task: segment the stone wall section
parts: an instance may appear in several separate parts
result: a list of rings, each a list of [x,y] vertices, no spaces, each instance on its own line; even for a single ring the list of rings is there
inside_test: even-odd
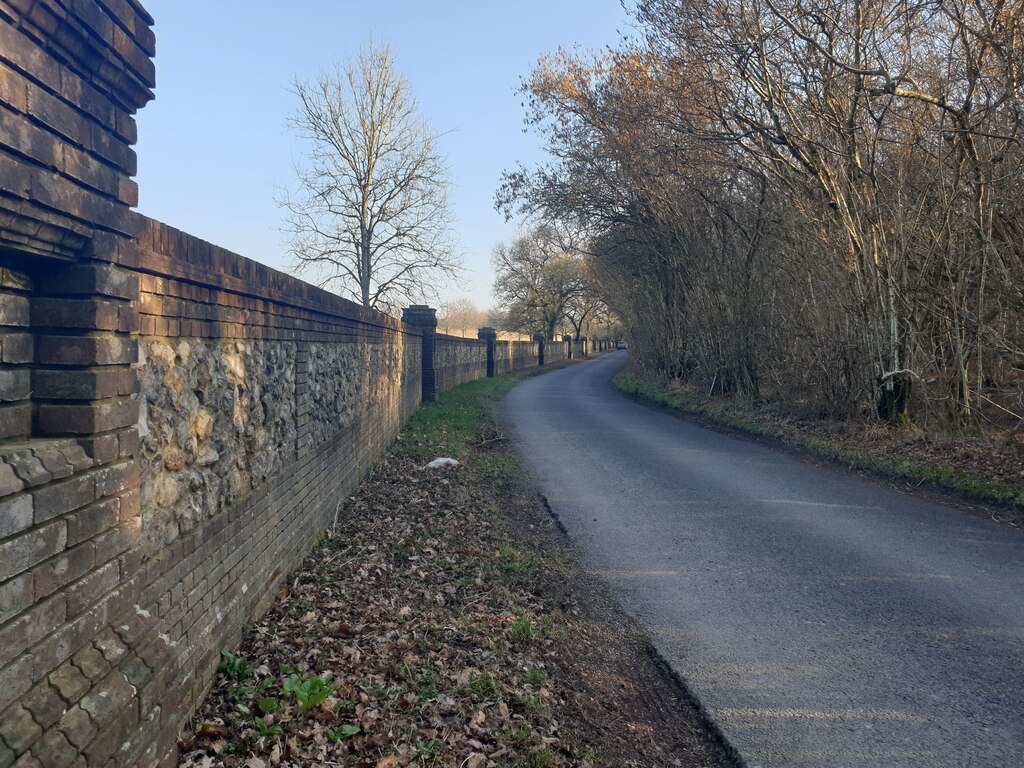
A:
[[[442,391],[466,382],[487,377],[487,341],[437,334],[435,344],[435,359],[436,381],[438,391]]]
[[[401,324],[163,225],[139,218],[136,241],[94,233],[86,259],[25,278],[9,271],[0,286],[0,350],[24,350],[2,373],[12,408],[25,406],[25,373],[31,377],[30,431],[0,444],[0,765],[123,766],[174,764],[177,733],[211,682],[220,650],[238,643],[242,626],[263,612],[290,567],[298,561],[420,402],[421,338]]]
[[[496,372],[502,373],[536,366],[539,364],[538,357],[539,352],[538,343],[531,341],[499,341],[496,345]],[[504,367],[498,367],[498,359],[504,361]],[[501,354],[497,351],[502,347],[506,348]]]
[[[139,310],[140,553],[144,571],[138,603],[149,623],[139,643],[166,645],[163,664],[151,671],[158,684],[149,700],[141,690],[143,719],[158,714],[163,729],[141,728],[135,739],[139,746],[168,746],[209,685],[221,649],[237,644],[242,627],[262,614],[289,568],[299,562],[318,532],[334,522],[342,503],[383,452],[420,400],[420,338],[396,322],[158,223],[145,220],[135,245],[120,247],[119,262],[138,276]]]
[[[562,362],[570,358],[569,352],[570,344],[565,341],[551,340],[545,343],[545,365]]]

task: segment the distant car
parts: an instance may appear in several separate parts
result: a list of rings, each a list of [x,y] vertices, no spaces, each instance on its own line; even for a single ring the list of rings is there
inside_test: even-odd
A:
[[[619,350],[626,350],[627,348],[627,343],[624,341],[618,341],[616,345],[616,349]]]

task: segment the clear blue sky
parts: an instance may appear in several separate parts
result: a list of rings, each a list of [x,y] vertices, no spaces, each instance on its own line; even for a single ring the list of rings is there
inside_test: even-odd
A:
[[[429,121],[437,132],[448,132],[442,143],[453,176],[452,204],[467,269],[467,287],[448,291],[449,298],[466,296],[483,309],[491,306],[490,249],[515,233],[492,208],[493,194],[502,170],[541,158],[536,138],[522,134],[523,108],[514,88],[541,54],[562,45],[601,48],[615,43],[628,22],[619,0],[418,0],[292,0],[285,2],[226,0],[142,0],[157,22],[157,98],[139,114],[139,175],[141,212],[253,259],[284,270],[288,262],[279,226],[280,212],[273,200],[275,186],[292,184],[292,161],[298,147],[283,125],[295,102],[288,89],[293,78],[311,79],[319,68],[354,52],[370,37],[390,43]]]

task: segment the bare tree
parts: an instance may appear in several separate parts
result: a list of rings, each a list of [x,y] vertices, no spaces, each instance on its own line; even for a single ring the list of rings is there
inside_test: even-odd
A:
[[[487,324],[487,314],[478,308],[470,299],[460,298],[450,301],[442,302],[438,316],[438,328],[442,333],[475,338],[479,328]]]
[[[1024,402],[1024,114],[1021,92],[1024,54],[1020,3],[900,0],[715,0],[698,4],[667,0],[639,0],[634,7],[639,35],[597,54],[559,51],[543,57],[523,81],[527,126],[542,139],[550,158],[533,168],[521,166],[504,175],[496,197],[499,210],[585,230],[591,284],[629,330],[633,361],[654,373],[685,380],[711,394],[742,395],[804,413],[861,418],[873,413],[892,424],[960,429],[1013,418]]]
[[[422,116],[405,78],[398,72],[392,49],[368,43],[356,57],[321,73],[315,82],[294,82],[293,91],[301,103],[288,125],[308,144],[308,155],[296,168],[298,190],[283,193],[280,204],[288,210],[286,229],[298,271],[313,272],[321,285],[352,296],[364,306],[393,311],[404,303],[433,295],[439,284],[458,277],[461,269],[453,244],[447,194],[449,184],[446,165],[439,152],[436,137]]]
[[[548,339],[553,339],[561,323],[569,320],[571,301],[588,290],[582,256],[569,240],[565,232],[550,225],[541,224],[525,230],[508,245],[500,244],[495,248],[492,259],[496,275],[493,291],[495,297],[505,308],[503,325],[506,329],[526,333],[543,332]]]

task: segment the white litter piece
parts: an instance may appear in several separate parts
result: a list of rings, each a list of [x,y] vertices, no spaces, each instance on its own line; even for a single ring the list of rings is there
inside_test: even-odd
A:
[[[433,460],[424,466],[423,469],[435,469],[445,467],[456,467],[460,466],[460,462],[452,458],[442,457]]]

